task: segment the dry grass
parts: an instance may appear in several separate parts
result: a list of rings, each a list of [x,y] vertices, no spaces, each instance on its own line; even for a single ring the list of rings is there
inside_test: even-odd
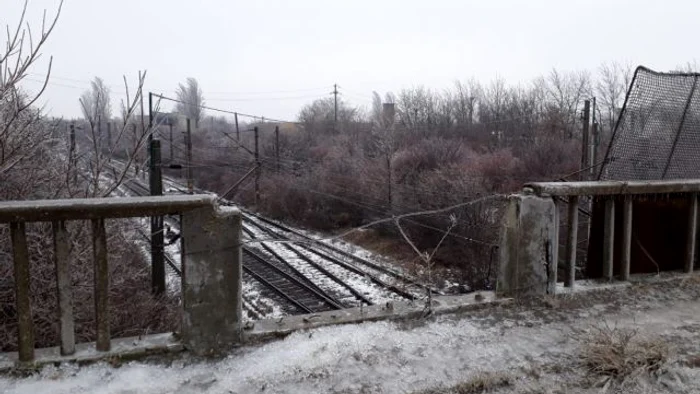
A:
[[[670,345],[660,337],[643,337],[635,330],[611,327],[606,324],[594,328],[582,338],[583,342],[580,355],[580,361],[591,375],[603,378],[600,382],[604,384],[628,382],[640,377],[653,375],[659,372],[669,359],[670,355]]]
[[[450,387],[431,389],[414,393],[415,394],[475,394],[488,393],[500,388],[508,387],[514,384],[514,378],[509,374],[498,372],[482,372],[473,376],[469,379]]]

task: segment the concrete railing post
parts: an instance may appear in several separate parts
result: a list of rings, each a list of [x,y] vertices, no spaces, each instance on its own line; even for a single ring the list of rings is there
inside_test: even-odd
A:
[[[182,336],[184,345],[195,354],[210,355],[226,351],[228,347],[241,342],[242,303],[241,286],[242,274],[241,237],[241,216],[238,210],[219,211],[213,206],[185,212],[182,216],[183,251],[182,258],[182,284],[183,306]]]
[[[556,276],[551,277],[557,268],[558,244],[558,217],[555,204],[552,198],[537,197],[533,195],[517,194],[509,197],[508,207],[505,214],[500,247],[500,270],[496,290],[498,295],[509,297],[534,296],[555,293]]]

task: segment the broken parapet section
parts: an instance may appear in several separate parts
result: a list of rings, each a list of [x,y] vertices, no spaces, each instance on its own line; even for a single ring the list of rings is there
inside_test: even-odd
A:
[[[504,217],[500,247],[500,267],[496,290],[498,296],[510,297],[539,296],[547,294],[554,294],[556,281],[557,267],[558,218],[556,206],[552,198],[541,197],[525,194],[509,195],[507,209]]]

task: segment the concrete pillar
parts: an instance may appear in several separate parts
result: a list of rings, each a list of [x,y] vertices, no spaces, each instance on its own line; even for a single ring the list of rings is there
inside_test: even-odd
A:
[[[536,296],[555,293],[555,278],[550,278],[557,265],[556,257],[558,253],[558,228],[556,207],[552,198],[544,198],[531,195],[519,194],[510,196],[502,230],[500,250],[500,268],[496,290],[498,295],[508,297]]]
[[[193,353],[201,355],[214,355],[223,353],[232,345],[240,343],[242,326],[242,305],[241,282],[242,278],[241,237],[241,216],[238,210],[219,211],[213,206],[185,212],[182,216],[183,251],[182,256],[182,285],[183,307],[182,334],[183,344]]]

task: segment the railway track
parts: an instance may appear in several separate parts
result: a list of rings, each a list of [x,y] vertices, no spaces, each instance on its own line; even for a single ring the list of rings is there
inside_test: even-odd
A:
[[[330,278],[339,285],[344,287],[355,297],[362,302],[369,305],[375,304],[370,299],[358,291],[353,286],[348,284],[348,280],[354,279],[355,283],[361,282],[363,287],[372,286],[376,286],[378,290],[382,290],[386,289],[397,294],[403,298],[412,299],[417,298],[413,295],[400,289],[365,271],[361,270],[356,267],[308,245],[296,243],[291,239],[262,225],[257,221],[246,218],[244,213],[244,228],[254,227],[267,238],[279,241],[281,246],[292,254],[301,261],[309,265],[313,269]],[[259,243],[265,248],[265,243],[261,242]]]
[[[273,291],[279,296],[295,307],[299,313],[311,313],[341,309],[344,307],[335,300],[323,292],[310,286],[303,281],[248,248],[243,248],[243,268],[244,272]]]
[[[269,249],[274,258],[263,256],[248,247],[243,247],[243,269],[246,276],[258,282],[270,291],[272,297],[280,301],[280,304],[287,306],[286,311],[293,314],[304,313],[313,313],[344,308],[346,306],[310,281],[283,258]],[[131,192],[139,196],[148,195],[149,189],[136,180],[130,180],[122,185]],[[172,216],[173,227],[179,227],[179,218]],[[172,267],[176,267],[173,261]],[[251,232],[246,235],[252,236]],[[253,313],[259,314],[258,310]],[[342,285],[349,287],[346,283]],[[177,274],[182,275],[178,270]]]
[[[421,297],[429,289],[426,285],[419,283],[414,279],[386,267],[362,258],[325,242],[315,240],[302,233],[252,212],[242,209],[245,224],[252,223],[273,238],[285,241],[296,241],[295,245],[302,249],[360,275],[363,275],[378,285],[388,288],[408,299]],[[430,288],[431,293],[442,294],[438,290]],[[260,223],[264,223],[263,227]]]
[[[390,290],[406,299],[423,298],[429,289],[433,294],[443,294],[438,290],[420,283],[414,279],[379,264],[374,263],[327,243],[314,240],[298,231],[266,218],[246,209],[224,200],[223,204],[238,207],[243,214],[243,222],[244,226],[257,228],[271,238],[289,242],[282,244],[285,249],[289,250],[298,257],[314,265],[313,262],[309,262],[309,254],[370,280],[376,285]],[[167,180],[171,188],[186,194],[185,189],[175,181]],[[363,302],[372,305],[371,301],[359,294],[354,295]],[[270,249],[261,243],[263,248]]]
[[[246,243],[243,247],[242,259],[243,279],[249,286],[254,282],[262,286],[251,294],[261,291],[264,297],[275,302],[288,314],[313,313],[350,307],[360,304],[372,305],[380,300],[422,298],[426,293],[426,287],[413,279],[382,265],[364,259],[326,242],[314,240],[307,235],[245,209],[239,208],[243,215],[243,235]],[[150,189],[134,176],[121,184],[128,194],[146,196],[150,194]],[[264,317],[267,313],[255,302],[260,299],[247,299],[244,293],[243,307],[252,318]],[[182,185],[169,179],[164,179],[164,191],[187,193]],[[180,265],[165,252],[166,262],[175,275],[181,277]],[[180,226],[180,215],[166,217],[164,222],[177,230]],[[140,229],[141,236],[148,239],[148,234]],[[222,204],[235,205],[224,200]],[[197,190],[203,194],[209,192]]]

